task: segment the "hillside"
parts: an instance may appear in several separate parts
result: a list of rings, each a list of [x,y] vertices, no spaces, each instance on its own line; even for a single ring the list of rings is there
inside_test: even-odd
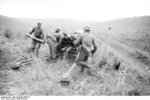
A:
[[[33,28],[32,27],[36,26],[37,21],[38,22],[41,22],[42,23],[42,27],[44,30],[45,34],[47,34],[49,32],[54,31],[55,28],[58,27],[62,28],[63,31],[70,31],[68,32],[78,30],[79,28],[84,26],[85,25],[92,22],[87,21],[72,20],[70,19],[47,19],[49,18],[43,19],[42,18],[40,19],[24,18],[13,18],[2,16],[0,14],[0,29],[6,29],[8,28],[12,30],[25,31],[29,31]]]
[[[97,29],[97,28],[101,30],[104,29],[102,30],[107,29],[109,28],[107,27],[112,27],[112,30],[116,30],[117,32],[117,30],[122,31],[129,31],[129,29],[136,30],[139,28],[149,27],[150,25],[149,20],[150,22],[150,16],[143,16],[139,17],[136,17],[126,18],[114,20],[107,21],[99,23],[100,22],[94,23],[95,29]]]
[[[24,30],[28,31],[29,30],[36,25],[37,22],[42,22],[43,25],[42,26],[46,33],[53,30],[57,27],[61,27],[63,30],[64,31],[69,31],[67,30],[74,31],[79,29],[83,26],[89,24],[91,25],[94,32],[99,35],[100,34],[106,34],[104,33],[108,32],[108,27],[111,27],[110,33],[114,35],[120,35],[118,36],[125,35],[127,36],[125,37],[130,37],[130,39],[133,34],[135,36],[131,38],[136,38],[135,33],[137,35],[150,35],[148,34],[150,30],[150,25],[149,20],[150,22],[150,17],[148,16],[139,17],[127,18],[115,20],[108,21],[102,22],[98,22],[82,21],[78,20],[62,19],[40,19],[22,18],[13,18],[7,17],[0,15],[0,29],[6,29],[8,28],[12,30],[17,30],[22,31],[20,30],[26,31]],[[139,37],[137,38],[138,40],[139,38]],[[142,36],[141,38],[143,38]],[[129,35],[131,36],[128,36]]]
[[[3,16],[0,16],[0,95],[41,95],[47,96],[54,95],[98,95],[96,96],[107,95],[150,95],[150,38],[150,22],[149,24],[150,18],[149,16],[130,18],[120,19],[111,21],[103,22],[90,22],[73,20],[61,19],[38,19],[16,18],[11,18]],[[49,56],[49,49],[46,43],[41,45],[39,57],[37,57],[30,52],[29,50],[31,42],[31,39],[26,38],[24,34],[28,33],[36,24],[38,22],[43,22],[42,28],[44,29],[44,33],[46,34],[54,30],[58,26],[62,28],[64,32],[71,32],[79,29],[84,25],[90,24],[93,30],[96,42],[98,49],[92,60],[89,64],[92,68],[88,70],[87,69],[84,73],[80,73],[80,67],[76,67],[70,76],[71,80],[71,84],[68,86],[64,86],[59,83],[60,77],[63,74],[69,69],[72,63],[65,59],[61,60],[59,59],[56,63],[51,63],[46,60],[40,60],[44,57]],[[12,65],[25,60],[35,60],[36,62],[29,63],[27,64],[19,65],[19,69],[12,69]],[[111,30],[108,30],[108,27],[111,27]],[[117,68],[115,67],[119,64]]]
[[[108,38],[111,37],[112,37],[123,43],[124,43],[136,48],[136,49],[140,49],[145,51],[149,53],[150,53],[150,25],[149,20],[150,22],[150,17],[148,16],[145,16],[141,17],[136,17],[120,19],[116,20],[108,21],[100,23],[95,23],[91,25],[93,26],[96,36],[100,38],[100,37],[104,37],[106,34],[107,32]],[[108,30],[109,27],[111,27],[111,30]]]

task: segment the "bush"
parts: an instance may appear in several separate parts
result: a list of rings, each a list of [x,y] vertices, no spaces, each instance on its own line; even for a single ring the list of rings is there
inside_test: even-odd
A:
[[[7,29],[6,31],[5,29],[4,35],[5,37],[10,39],[11,37],[12,39],[12,32],[11,31]]]

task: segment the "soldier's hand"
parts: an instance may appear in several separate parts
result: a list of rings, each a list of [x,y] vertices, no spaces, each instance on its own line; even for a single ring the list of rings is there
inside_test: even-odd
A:
[[[42,42],[43,40],[42,44],[45,44],[46,40],[45,38],[41,38]]]

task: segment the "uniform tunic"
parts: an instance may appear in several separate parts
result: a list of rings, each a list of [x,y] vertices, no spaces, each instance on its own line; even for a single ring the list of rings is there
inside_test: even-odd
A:
[[[82,33],[80,37],[76,42],[76,44],[81,44],[82,46],[81,45],[81,50],[79,55],[76,60],[78,62],[82,61],[87,62],[89,58],[89,57],[94,49],[96,48],[96,46],[94,38],[90,35],[92,33]]]
[[[47,42],[49,46],[50,54],[51,59],[52,58],[56,58],[58,54],[57,47],[57,46],[59,43],[62,37],[61,33],[51,33],[47,35]]]

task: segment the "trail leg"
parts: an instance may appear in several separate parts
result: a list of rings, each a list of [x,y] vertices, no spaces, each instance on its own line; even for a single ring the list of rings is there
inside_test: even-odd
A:
[[[71,73],[76,66],[76,63],[74,63],[67,72],[62,75],[63,79],[64,78],[70,77]]]

